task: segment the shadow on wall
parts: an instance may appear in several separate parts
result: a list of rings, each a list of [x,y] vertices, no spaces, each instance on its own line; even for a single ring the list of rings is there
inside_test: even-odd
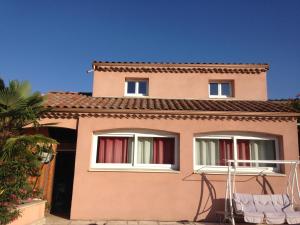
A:
[[[224,211],[225,203],[225,198],[217,198],[216,190],[213,183],[220,182],[224,184],[224,193],[218,193],[225,197],[226,187],[226,179],[209,179],[206,174],[203,173],[198,175],[201,177],[196,179],[194,177],[195,174],[191,174],[182,179],[185,181],[200,181],[200,186],[199,188],[200,192],[198,204],[195,215],[193,220],[198,222],[203,221],[216,221],[219,219],[216,214],[217,211]],[[253,176],[238,180],[237,183],[241,183],[254,181],[260,188],[260,193],[254,193],[257,194],[274,194],[274,190],[271,185],[266,176],[256,175],[258,176]],[[240,192],[245,192],[244,190]]]
[[[204,220],[216,220],[216,214],[215,216],[216,211],[224,210],[224,199],[217,199],[216,196],[216,191],[212,183],[207,177],[205,174],[201,174],[200,193],[199,201],[198,205],[194,219],[194,221],[198,221],[202,220],[203,216],[201,215],[206,214],[206,216]],[[204,193],[205,188],[207,189],[209,194],[205,196]]]
[[[191,174],[183,178],[183,181],[200,181],[200,186],[199,188],[200,192],[197,209],[196,208],[196,213],[193,219],[193,221],[212,221],[216,220],[215,213],[216,211],[223,210],[224,208],[224,199],[217,199],[216,190],[212,183],[212,180],[208,179],[207,175],[203,173],[201,174],[197,175],[201,177],[194,178],[195,174]],[[225,182],[222,178],[222,180],[218,180],[217,182],[222,182],[226,185],[226,179]]]
[[[261,189],[261,193],[260,194],[274,194],[274,190],[269,182],[266,177],[266,175],[262,175],[264,176],[256,176],[256,182],[260,185]],[[260,193],[256,193],[258,194]]]

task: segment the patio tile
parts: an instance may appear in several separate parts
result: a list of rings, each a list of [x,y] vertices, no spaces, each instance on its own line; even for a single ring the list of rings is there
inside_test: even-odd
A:
[[[157,221],[139,221],[139,225],[159,225],[159,222]]]
[[[104,224],[109,225],[127,225],[127,221],[108,221]]]
[[[199,222],[179,221],[172,221],[168,222],[164,221],[116,221],[96,220],[70,220],[55,216],[51,215],[47,215],[49,216],[46,216],[45,222],[40,224],[47,225],[219,225],[219,223],[203,222]],[[237,223],[237,225],[246,225],[248,224]]]
[[[95,224],[100,225],[106,225],[107,223],[107,221],[103,220],[98,220],[94,221]]]
[[[96,224],[95,221],[91,220],[72,220],[70,224],[71,225],[95,225]]]
[[[45,220],[44,224],[51,225],[66,225],[70,224],[70,220],[63,218],[51,215],[49,216],[47,216]]]
[[[175,221],[171,222],[167,222],[161,221],[163,222],[159,222],[159,225],[178,225],[189,224],[187,223],[177,222]]]
[[[127,221],[127,225],[138,225],[140,223],[137,221]]]
[[[46,219],[44,218],[41,219],[32,223],[31,225],[44,225],[46,223]]]

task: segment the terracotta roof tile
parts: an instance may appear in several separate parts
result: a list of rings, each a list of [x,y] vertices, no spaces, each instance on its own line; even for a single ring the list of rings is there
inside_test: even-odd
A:
[[[48,107],[53,107],[53,110],[66,109],[83,109],[99,111],[104,110],[134,110],[143,111],[147,110],[158,111],[186,111],[207,112],[211,111],[228,112],[297,112],[287,105],[271,101],[252,101],[230,100],[199,100],[177,99],[162,99],[140,98],[130,98],[122,97],[124,98],[108,97],[93,97],[89,94],[85,93],[61,92],[51,92],[46,95],[46,101],[45,105]]]
[[[204,65],[208,66],[213,65],[247,65],[260,66],[258,65],[264,66],[268,66],[268,64],[266,63],[243,63],[239,62],[231,63],[214,63],[196,62],[180,62],[182,63],[174,62],[137,62],[139,61],[134,62],[130,61],[126,62],[105,61],[94,61],[93,64],[97,64],[110,65],[114,64],[115,65],[156,65],[196,65],[194,66],[200,65]]]
[[[161,63],[139,62],[110,62],[94,61],[93,66],[94,70],[98,71],[107,72],[127,72],[150,73],[227,73],[250,74],[257,74],[269,70],[269,64],[254,64],[232,63]]]

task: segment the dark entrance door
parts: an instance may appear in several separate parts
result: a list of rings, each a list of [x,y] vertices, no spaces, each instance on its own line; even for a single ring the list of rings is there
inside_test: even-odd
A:
[[[65,217],[70,217],[71,202],[72,198],[73,180],[74,176],[75,156],[75,151],[70,150],[66,151],[62,150],[58,150],[56,156],[55,173],[54,178],[52,198],[51,213],[57,215]]]

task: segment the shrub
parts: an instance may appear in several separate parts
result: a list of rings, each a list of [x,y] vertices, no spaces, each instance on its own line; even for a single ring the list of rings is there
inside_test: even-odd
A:
[[[32,93],[28,82],[11,81],[8,87],[5,87],[4,83],[0,78],[0,168],[0,225],[5,225],[20,216],[20,213],[17,209],[17,205],[21,204],[33,198],[37,197],[39,193],[29,181],[29,177],[34,177],[39,176],[41,161],[41,157],[42,153],[52,153],[52,146],[56,141],[38,134],[36,135],[26,135],[24,132],[24,126],[38,126],[38,121],[42,115],[47,111],[43,106],[43,102],[44,98],[38,93]]]

